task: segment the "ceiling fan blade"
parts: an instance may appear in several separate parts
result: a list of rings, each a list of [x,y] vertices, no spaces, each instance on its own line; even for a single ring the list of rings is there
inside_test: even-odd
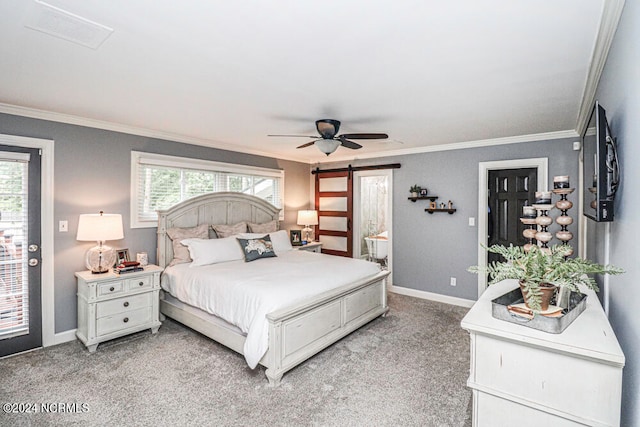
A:
[[[268,137],[290,137],[309,138],[318,139],[318,136],[299,135],[283,135],[273,134],[269,134]]]
[[[339,136],[339,138],[358,139],[387,139],[388,135],[384,133],[353,133],[349,134],[343,134]]]
[[[313,142],[306,143],[301,145],[295,148],[304,148],[315,144],[316,141],[311,141]]]
[[[341,141],[341,145],[347,148],[353,149],[357,149],[362,148],[362,145],[359,144],[352,141],[350,141],[344,138],[344,136],[340,136],[339,139]]]

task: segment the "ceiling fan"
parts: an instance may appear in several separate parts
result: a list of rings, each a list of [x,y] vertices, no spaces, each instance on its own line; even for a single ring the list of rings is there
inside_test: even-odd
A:
[[[293,137],[312,138],[317,140],[301,145],[295,148],[304,148],[315,144],[320,150],[328,156],[335,151],[341,145],[347,148],[354,149],[362,148],[362,145],[350,140],[353,139],[387,139],[388,135],[384,133],[353,133],[337,135],[341,122],[333,119],[321,119],[316,121],[316,128],[321,138],[318,140],[318,136],[298,135],[267,135],[271,137]]]

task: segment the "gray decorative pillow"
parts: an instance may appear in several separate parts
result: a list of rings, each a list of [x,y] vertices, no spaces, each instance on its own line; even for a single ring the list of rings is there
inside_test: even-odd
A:
[[[237,238],[243,251],[246,263],[254,260],[262,258],[276,257],[276,256],[269,234],[262,237],[249,239]]]
[[[172,239],[173,253],[174,259],[168,264],[171,266],[182,263],[188,263],[192,261],[187,246],[182,245],[181,242],[184,239],[195,238],[208,239],[208,224],[203,224],[190,228],[171,228],[167,230],[167,235]]]
[[[259,224],[255,223],[248,223],[248,228],[250,233],[270,233],[278,231],[278,224],[277,220],[273,220],[268,222]]]
[[[216,232],[218,238],[230,237],[241,233],[245,233],[247,230],[247,223],[243,221],[235,224],[227,225],[226,224],[212,225],[212,229]]]

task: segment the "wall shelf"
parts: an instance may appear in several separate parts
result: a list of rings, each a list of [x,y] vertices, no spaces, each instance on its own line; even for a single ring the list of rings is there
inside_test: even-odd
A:
[[[427,200],[434,201],[439,198],[437,197],[439,196],[419,196],[417,197],[408,197],[408,201],[409,200],[415,203],[418,200]]]
[[[445,209],[437,208],[435,209],[427,208],[424,210],[430,214],[432,214],[435,212],[446,212],[450,214],[452,214],[457,211],[456,210],[455,208],[450,209],[446,208]]]

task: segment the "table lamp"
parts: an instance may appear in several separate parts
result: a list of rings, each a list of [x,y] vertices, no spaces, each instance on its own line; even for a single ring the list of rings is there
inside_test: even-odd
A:
[[[297,224],[306,226],[303,230],[304,234],[304,240],[310,243],[312,230],[309,225],[318,225],[318,214],[316,210],[298,210]]]
[[[105,214],[101,210],[99,214],[84,214],[80,215],[76,240],[81,241],[96,241],[98,245],[88,250],[85,260],[86,267],[94,274],[107,273],[115,263],[116,259],[116,251],[112,248],[104,244],[106,240],[118,240],[124,238],[122,218],[120,214]]]

